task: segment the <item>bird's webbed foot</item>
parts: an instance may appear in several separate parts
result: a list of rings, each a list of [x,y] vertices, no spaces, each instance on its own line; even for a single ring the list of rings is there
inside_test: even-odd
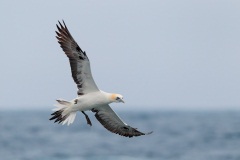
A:
[[[87,121],[87,124],[91,126],[92,126],[92,124],[87,114],[83,111],[81,112],[84,114]]]

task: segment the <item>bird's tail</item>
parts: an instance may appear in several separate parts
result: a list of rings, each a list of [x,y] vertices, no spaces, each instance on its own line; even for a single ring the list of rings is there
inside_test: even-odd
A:
[[[68,101],[62,100],[57,100],[58,104],[54,105],[58,108],[54,108],[53,111],[54,111],[51,115],[53,116],[48,120],[55,120],[54,123],[57,122],[62,124],[63,125],[67,123],[67,125],[69,125],[74,122],[74,120],[76,116],[76,111],[72,111],[72,109],[73,103]]]

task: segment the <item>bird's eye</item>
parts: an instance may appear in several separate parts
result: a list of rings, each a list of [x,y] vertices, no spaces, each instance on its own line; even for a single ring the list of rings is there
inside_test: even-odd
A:
[[[116,100],[119,100],[121,98],[117,97]]]

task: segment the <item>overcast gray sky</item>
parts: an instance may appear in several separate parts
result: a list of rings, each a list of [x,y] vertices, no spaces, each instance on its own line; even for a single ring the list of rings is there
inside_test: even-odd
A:
[[[64,20],[73,36],[82,49],[86,51],[91,62],[92,73],[97,84],[103,91],[121,93],[124,97],[126,104],[119,104],[119,107],[173,109],[173,108],[184,109],[188,108],[195,109],[207,108],[218,109],[240,108],[240,1],[236,0],[203,0],[199,1],[193,0],[152,0],[110,1],[88,0],[82,1],[78,0],[64,1],[55,0],[47,1],[15,1],[1,0],[0,5],[0,17],[1,21],[0,38],[1,45],[0,72],[0,108],[19,108],[50,109],[57,98],[72,99],[76,97],[76,86],[72,79],[68,60],[61,49],[55,37],[56,24],[58,20]]]

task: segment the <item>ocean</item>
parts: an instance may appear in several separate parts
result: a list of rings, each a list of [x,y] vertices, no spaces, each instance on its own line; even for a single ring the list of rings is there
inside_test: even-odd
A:
[[[123,119],[130,125],[137,128],[141,131],[145,132],[154,131],[151,135],[129,138],[124,137],[111,133],[102,127],[91,112],[86,112],[92,121],[93,127],[87,125],[83,114],[79,113],[74,123],[69,126],[63,126],[49,121],[51,111],[30,111],[26,110],[20,111],[12,111],[0,111],[0,160],[83,160],[87,159],[92,160],[183,160],[240,160],[240,111],[158,111],[154,112],[134,111],[124,111],[118,112],[119,116]]]

